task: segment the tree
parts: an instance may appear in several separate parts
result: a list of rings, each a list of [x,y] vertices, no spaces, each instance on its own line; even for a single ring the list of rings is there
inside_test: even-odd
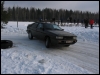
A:
[[[71,17],[73,18],[71,19],[81,19],[79,20],[86,18],[86,17],[95,19],[99,19],[99,11],[98,13],[94,13],[86,11],[82,12],[84,11],[74,10],[76,11],[69,10],[65,9],[67,10],[63,9],[57,9],[59,10],[55,9],[47,8],[42,9],[42,10],[38,8],[39,9],[37,9],[33,7],[30,8],[26,7],[28,8],[23,7],[25,8],[19,7],[17,7],[13,6],[12,8],[8,7],[8,11],[4,11],[3,4],[4,6],[4,1],[1,1],[1,19],[3,22],[3,19],[7,18],[7,15],[3,15],[6,14],[9,12],[11,15],[10,14],[10,19],[8,20],[13,21],[17,21],[18,18],[18,21],[36,21],[40,19],[40,18],[44,20],[47,19],[49,21],[53,18],[55,18],[57,21],[59,18],[59,21],[62,17],[63,21],[67,22],[66,21]]]
[[[9,20],[12,21],[12,10],[9,6],[8,9],[8,11],[10,14]]]
[[[10,17],[10,13],[5,10],[4,7],[4,1],[1,1],[1,20],[2,23],[1,26],[2,29],[3,25],[7,24]]]

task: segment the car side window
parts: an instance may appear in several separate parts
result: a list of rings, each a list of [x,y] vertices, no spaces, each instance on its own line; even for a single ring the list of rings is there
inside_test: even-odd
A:
[[[44,24],[44,28],[47,29],[53,29],[53,25],[49,24]]]
[[[39,23],[41,24],[38,24],[37,28],[39,28],[37,29],[43,28],[43,24]]]

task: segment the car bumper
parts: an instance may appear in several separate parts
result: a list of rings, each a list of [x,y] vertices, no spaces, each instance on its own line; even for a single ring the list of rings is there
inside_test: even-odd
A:
[[[55,39],[57,40],[53,39],[52,38],[51,43],[54,45],[71,45],[76,43],[77,41],[77,39],[69,40],[59,40]]]

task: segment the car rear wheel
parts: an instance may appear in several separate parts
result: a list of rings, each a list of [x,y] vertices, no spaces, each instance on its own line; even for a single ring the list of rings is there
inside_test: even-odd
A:
[[[45,41],[45,45],[47,49],[48,48],[50,47],[50,38],[48,36]]]
[[[28,33],[28,37],[31,41],[33,38],[33,36],[31,32]]]

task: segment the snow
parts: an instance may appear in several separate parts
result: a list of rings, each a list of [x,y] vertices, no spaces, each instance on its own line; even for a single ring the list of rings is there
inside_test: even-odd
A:
[[[83,27],[65,27],[67,28],[63,27],[62,27],[64,30],[75,34],[78,36],[78,39],[83,41],[88,42],[89,41],[90,42],[99,43],[98,39],[99,41],[99,28],[97,27],[92,28],[94,29],[90,29],[90,27],[87,28]]]
[[[91,27],[86,28],[81,26],[81,24],[78,25],[80,26],[75,26],[73,23],[73,26],[59,26],[62,28],[66,31],[73,33],[76,35],[77,35],[78,42],[75,44],[68,47],[56,47],[46,48],[44,42],[35,38],[33,40],[29,40],[28,37],[28,35],[26,31],[27,25],[32,23],[34,22],[18,22],[18,29],[17,26],[17,22],[11,21],[10,21],[6,27],[5,29],[1,29],[1,40],[9,40],[13,41],[13,47],[11,48],[5,49],[1,49],[1,74],[99,74],[99,27],[95,27],[92,29],[89,28]],[[67,23],[64,24],[67,25]]]

